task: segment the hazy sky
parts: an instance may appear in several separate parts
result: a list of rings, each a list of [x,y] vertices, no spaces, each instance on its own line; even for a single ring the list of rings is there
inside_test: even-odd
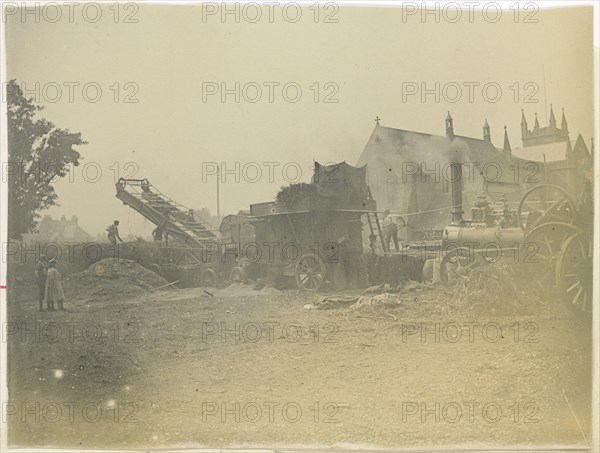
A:
[[[85,181],[80,167],[74,171],[73,182],[63,181],[56,184],[62,206],[49,211],[54,215],[78,215],[81,224],[91,235],[103,230],[115,218],[121,219],[123,233],[148,234],[152,227],[114,197],[115,162],[125,176],[128,162],[136,163],[138,178],[144,177],[178,201],[193,207],[216,210],[215,176],[203,176],[203,163],[217,162],[232,170],[239,161],[241,177],[256,178],[250,162],[255,162],[264,170],[258,182],[236,182],[230,173],[221,187],[221,213],[234,213],[252,203],[272,200],[283,183],[282,167],[288,163],[288,180],[294,179],[296,164],[302,169],[302,181],[309,181],[313,159],[323,162],[344,161],[355,164],[374,127],[374,118],[379,115],[382,125],[443,135],[445,114],[451,109],[456,134],[481,137],[485,117],[491,126],[493,142],[501,147],[504,125],[508,126],[512,147],[520,146],[520,110],[524,108],[532,128],[535,111],[545,125],[543,66],[547,103],[553,103],[560,123],[560,108],[565,108],[573,141],[580,131],[588,145],[593,132],[593,83],[592,8],[540,11],[534,16],[538,23],[524,23],[526,12],[521,11],[517,24],[511,11],[504,11],[499,22],[489,23],[476,11],[471,24],[466,10],[456,24],[417,14],[403,18],[401,8],[341,7],[338,12],[321,6],[317,24],[314,10],[304,9],[296,24],[286,21],[280,8],[275,8],[271,24],[267,8],[256,23],[249,23],[257,11],[245,10],[237,24],[233,14],[221,21],[220,11],[207,17],[200,6],[141,6],[138,11],[120,9],[119,23],[114,22],[115,6],[106,5],[97,23],[85,21],[79,6],[70,24],[66,6],[59,21],[49,24],[56,14],[48,9],[37,24],[34,17],[7,16],[7,75],[30,88],[40,83],[39,103],[46,107],[41,114],[60,127],[81,132],[90,145],[80,148],[91,179],[99,166],[103,174],[96,183]],[[431,93],[423,103],[419,94],[402,99],[409,84],[434,86],[440,82],[440,102]],[[240,82],[240,103],[230,94],[222,103],[220,95],[206,96],[206,86],[233,89]],[[102,88],[102,97],[95,104],[84,99],[81,87],[90,82]],[[291,82],[303,90],[298,102],[285,101],[281,88]],[[485,100],[482,86],[490,83],[503,89],[499,101],[491,84]],[[269,182],[269,168],[263,162],[274,162],[275,181]],[[52,84],[62,85],[62,95],[55,103],[48,102],[57,96]],[[256,98],[256,84],[262,87],[262,96],[254,104],[244,99]],[[73,102],[69,102],[68,82],[76,83]],[[478,83],[471,103],[466,84]],[[455,83],[463,88],[462,96],[456,100]],[[337,23],[324,23],[325,15],[332,14]],[[123,23],[129,12],[138,23]],[[523,101],[538,86],[539,91],[531,96],[532,104]],[[128,93],[139,103],[122,102]],[[286,93],[289,99],[296,95],[292,84]],[[293,20],[296,11],[288,8],[286,17]],[[91,84],[86,94],[92,99],[96,94]],[[269,81],[273,87],[273,102],[269,102]],[[96,12],[88,9],[86,19],[92,20]],[[324,103],[327,94],[338,103]],[[118,86],[120,99],[114,100]]]

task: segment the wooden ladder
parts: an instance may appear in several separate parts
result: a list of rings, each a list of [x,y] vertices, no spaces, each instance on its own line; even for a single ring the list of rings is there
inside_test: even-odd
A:
[[[382,250],[386,253],[389,252],[383,236],[381,225],[378,218],[377,212],[367,212],[367,218],[371,234],[375,234],[375,227],[378,234],[382,246]]]
[[[377,212],[368,212],[367,217],[371,234],[376,234],[374,229],[373,224],[374,222],[381,242],[382,249],[385,253],[389,252],[387,245],[385,242],[382,232],[382,229],[378,217]],[[368,193],[368,197],[373,200],[372,192],[371,191],[370,186],[367,185]]]

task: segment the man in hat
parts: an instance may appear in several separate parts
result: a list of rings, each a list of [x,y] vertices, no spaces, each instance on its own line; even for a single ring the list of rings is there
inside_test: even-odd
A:
[[[56,302],[58,306],[58,310],[63,311],[65,310],[63,306],[64,298],[64,293],[61,282],[61,275],[56,268],[57,260],[52,258],[48,263],[48,268],[46,280],[45,297],[48,311],[56,311],[53,304]]]
[[[44,255],[40,255],[40,256],[35,266],[35,273],[36,281],[38,289],[39,307],[39,311],[43,313],[43,303],[45,296],[45,291],[47,274],[47,270],[48,266],[47,259]]]
[[[387,249],[391,251],[390,246],[390,240],[393,240],[395,247],[396,251],[399,252],[398,233],[398,226],[395,222],[390,212],[390,210],[386,210],[384,213],[383,224],[384,236],[384,240]]]
[[[115,220],[113,223],[106,228],[107,233],[107,237],[111,244],[116,245],[117,243],[117,239],[123,243],[124,242],[119,235],[118,229],[119,221]]]

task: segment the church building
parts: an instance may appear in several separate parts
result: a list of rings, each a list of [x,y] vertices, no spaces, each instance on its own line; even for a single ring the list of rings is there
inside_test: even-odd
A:
[[[561,127],[557,128],[554,114],[551,109],[550,124],[541,129],[537,117],[533,130],[529,130],[522,112],[522,147],[512,149],[506,127],[502,148],[492,145],[490,125],[484,121],[482,138],[466,137],[455,133],[453,119],[449,111],[445,121],[445,135],[437,135],[382,126],[379,119],[357,163],[358,167],[367,164],[367,180],[379,211],[389,210],[405,219],[406,227],[400,234],[404,240],[419,240],[438,237],[451,218],[450,162],[462,162],[463,211],[467,214],[480,195],[486,195],[490,202],[499,203],[504,197],[512,208],[516,208],[524,192],[533,185],[547,183],[561,185],[572,193],[580,194],[583,178],[582,171],[592,170],[592,158],[580,134],[574,144],[570,141],[566,119],[563,111]]]

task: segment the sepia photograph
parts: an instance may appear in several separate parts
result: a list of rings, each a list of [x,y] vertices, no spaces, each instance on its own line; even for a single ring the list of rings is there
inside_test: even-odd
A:
[[[87,451],[342,451],[540,451],[599,452],[598,181],[598,25],[600,6],[596,1],[106,1],[1,1],[0,224],[2,259],[0,266],[0,452]]]

